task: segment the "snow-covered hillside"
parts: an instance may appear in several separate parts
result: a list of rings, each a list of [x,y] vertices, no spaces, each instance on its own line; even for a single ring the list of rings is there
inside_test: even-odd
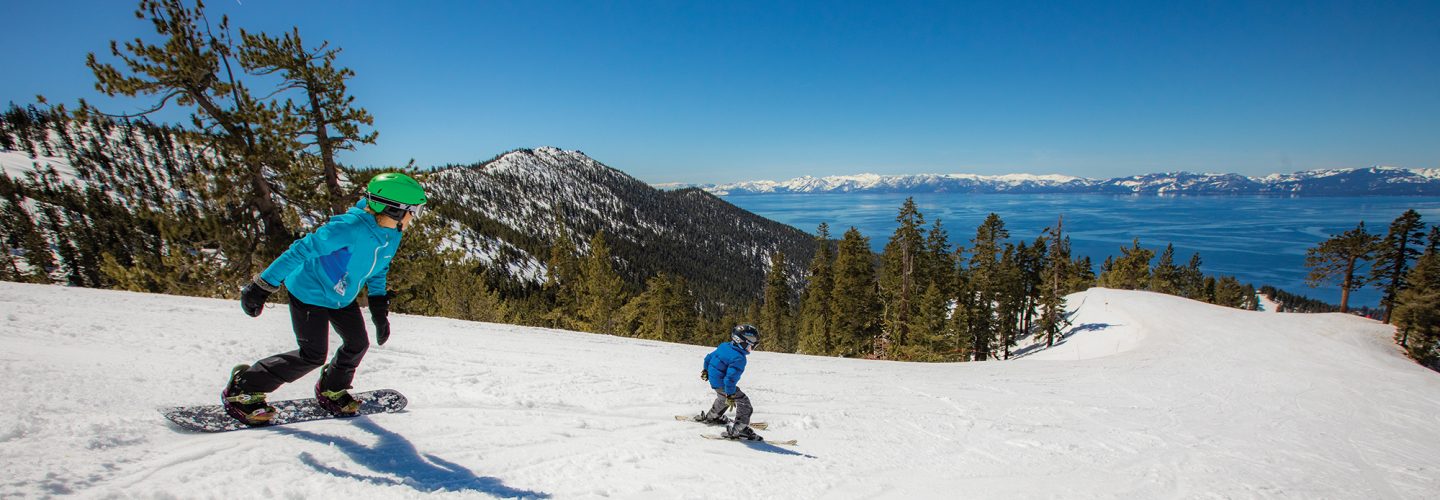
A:
[[[742,382],[774,438],[799,439],[798,448],[701,440],[705,427],[671,419],[708,404],[711,392],[696,376],[706,348],[596,335],[409,316],[394,317],[392,341],[372,348],[355,381],[362,388],[392,387],[411,397],[407,412],[219,434],[191,434],[170,428],[155,407],[214,402],[230,365],[293,348],[286,307],[273,305],[256,320],[228,301],[0,282],[0,465],[0,497],[40,497],[73,493],[88,497],[189,498],[467,498],[508,497],[595,498],[1235,498],[1433,498],[1440,484],[1440,376],[1403,359],[1393,348],[1383,325],[1346,315],[1263,314],[1216,307],[1158,294],[1097,289],[1071,296],[1075,325],[1063,345],[1004,363],[916,364],[755,353]],[[314,374],[275,393],[280,398],[307,396]]]

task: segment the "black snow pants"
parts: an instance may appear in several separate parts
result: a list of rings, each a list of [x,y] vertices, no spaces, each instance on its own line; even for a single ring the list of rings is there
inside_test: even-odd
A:
[[[306,304],[291,296],[289,300],[292,323],[298,345],[297,350],[271,356],[258,361],[240,375],[240,389],[247,392],[272,392],[283,384],[295,381],[321,366],[325,361],[328,348],[329,328],[332,324],[343,342],[330,364],[321,374],[320,388],[332,391],[350,388],[356,370],[369,346],[369,338],[358,302],[353,302],[339,310]]]
[[[749,425],[750,420],[753,410],[751,403],[747,395],[737,387],[735,393],[729,398],[735,401],[736,415],[734,422],[744,425]],[[727,397],[723,388],[715,390],[717,397],[710,410],[709,414],[716,417],[723,416],[727,409]]]

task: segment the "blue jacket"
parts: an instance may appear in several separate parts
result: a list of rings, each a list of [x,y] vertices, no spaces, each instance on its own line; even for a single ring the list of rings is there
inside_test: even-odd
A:
[[[723,388],[726,395],[736,394],[738,382],[744,372],[746,366],[747,354],[743,349],[736,346],[731,342],[726,342],[721,344],[711,353],[704,358],[704,368],[708,375],[708,379],[712,388],[718,390]]]
[[[343,214],[335,216],[315,231],[296,241],[261,273],[260,277],[269,283],[276,285],[284,284],[292,296],[304,303],[329,308],[342,308],[354,301],[362,286],[368,287],[368,295],[383,295],[386,291],[386,277],[390,263],[398,248],[402,234],[399,230],[378,226],[375,216],[361,209],[363,201]]]

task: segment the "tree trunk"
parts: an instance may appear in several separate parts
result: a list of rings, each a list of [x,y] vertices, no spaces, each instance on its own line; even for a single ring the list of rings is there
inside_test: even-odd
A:
[[[332,142],[328,136],[327,121],[320,103],[318,96],[313,89],[319,84],[312,82],[307,82],[307,91],[309,95],[316,142],[320,150],[329,207],[333,213],[341,213],[345,210],[338,178],[338,167],[334,159],[335,153]]]
[[[1344,313],[1348,311],[1348,298],[1352,288],[1354,269],[1357,258],[1352,257],[1347,261],[1347,265],[1342,286],[1342,294],[1340,306],[1340,312]]]

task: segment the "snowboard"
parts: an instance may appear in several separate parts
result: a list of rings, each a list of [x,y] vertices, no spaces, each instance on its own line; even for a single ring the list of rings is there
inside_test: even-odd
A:
[[[707,434],[701,434],[701,437],[713,440],[732,441],[746,443],[752,442],[755,443],[762,443],[775,445],[792,446],[798,445],[798,441],[793,439],[782,441],[775,441],[769,440],[757,441],[727,438],[719,435]]]
[[[222,432],[257,427],[264,427],[327,419],[342,418],[327,411],[313,398],[277,401],[269,402],[278,412],[268,424],[254,426],[243,423],[227,414],[223,406],[219,404],[162,408],[158,410],[169,420],[180,427],[195,432]],[[408,402],[404,395],[392,389],[381,389],[350,394],[361,402],[358,415],[399,412],[405,408]]]
[[[750,427],[757,430],[766,430],[769,425],[765,422],[750,422]],[[691,416],[677,415],[673,417],[676,419],[674,420],[700,423]],[[726,424],[706,424],[708,425],[715,426],[728,425],[728,418]]]

